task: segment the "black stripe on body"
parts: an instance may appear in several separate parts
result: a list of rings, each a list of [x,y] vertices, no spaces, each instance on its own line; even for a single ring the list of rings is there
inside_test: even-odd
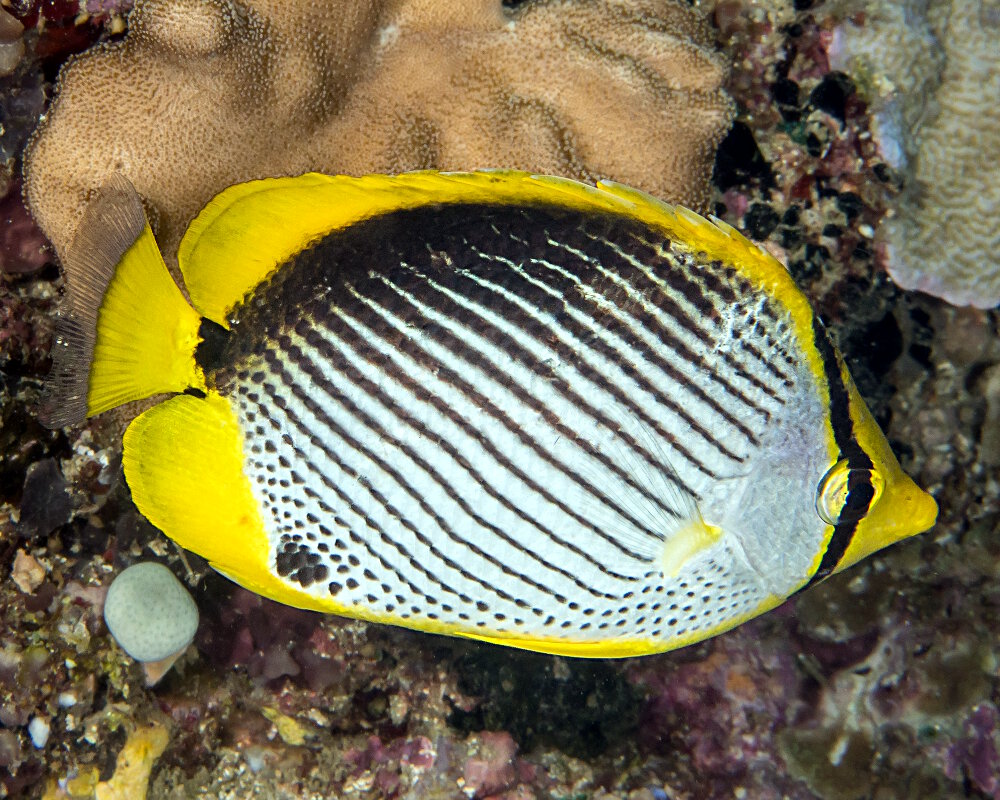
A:
[[[270,402],[261,402],[260,397],[250,396],[250,400],[275,434],[287,437],[288,428],[296,430],[313,446],[321,449],[332,462],[349,474],[351,470],[309,427],[288,410],[283,399],[276,403],[274,395],[268,394],[265,398]],[[422,574],[446,593],[456,596],[464,602],[471,603],[473,599],[444,583],[432,574],[401,545],[394,540],[374,521],[338,486],[321,473],[317,474],[326,489],[333,493],[342,504],[364,522],[380,541],[394,549],[413,569]],[[426,597],[425,593],[409,580],[403,573],[380,554],[371,549],[365,539],[348,527],[347,534],[353,542],[364,545],[371,555],[377,558],[385,568],[417,595]],[[318,502],[336,523],[342,525],[335,509],[331,508],[323,499],[314,493],[312,499]],[[299,448],[294,448],[302,463],[308,463],[308,455]],[[277,408],[286,416],[284,424],[269,408]],[[290,437],[285,443],[292,445]]]
[[[584,228],[577,249],[552,238],[548,239],[549,249],[544,258],[531,258],[525,266],[542,266],[552,263],[555,253],[566,252],[584,264],[600,264],[630,286],[702,343],[707,351],[718,357],[738,376],[780,404],[784,404],[779,387],[770,386],[751,373],[730,353],[717,351],[719,308],[732,304],[739,295],[711,271],[717,268],[728,280],[737,281],[736,271],[715,262],[708,269],[689,254],[672,250],[668,241],[662,241],[658,246],[631,232],[625,239],[629,246],[624,248],[610,240],[614,230]],[[703,374],[744,405],[768,418],[769,412],[757,404],[723,375],[716,365],[709,364],[703,354],[695,352],[651,315],[645,313],[642,324],[670,351],[703,370]],[[573,284],[589,284],[597,288],[594,278],[585,274],[575,274],[562,283],[550,275],[537,274],[565,292]],[[602,276],[598,280],[607,290],[602,293],[605,300],[627,304],[622,288]],[[619,332],[620,322],[606,320],[604,313],[595,313],[595,320],[612,332]],[[698,316],[691,315],[670,295],[670,291],[676,292],[698,312]],[[713,300],[702,285],[710,276],[712,285],[725,287]],[[744,280],[743,305],[757,297]],[[636,262],[644,264],[666,288],[660,286],[636,266]],[[733,332],[740,347],[744,345],[742,331]],[[557,265],[561,268],[572,265],[572,261],[564,259]],[[762,359],[761,351],[754,349],[755,364]],[[565,295],[580,302],[572,291]],[[581,304],[581,310],[594,311]],[[784,375],[781,386],[788,385]],[[706,321],[712,323],[708,328],[702,324]]]
[[[672,251],[668,241],[650,242],[651,230],[625,218],[551,210],[465,206],[425,208],[388,215],[335,234],[299,255],[258,288],[232,316],[244,329],[228,353],[230,364],[255,351],[283,325],[291,326],[304,309],[302,304],[315,303],[329,289],[342,299],[338,287],[347,281],[379,298],[386,290],[367,282],[372,272],[394,280],[409,273],[400,262],[413,265],[460,292],[455,269],[483,270],[491,265],[472,251],[474,247],[491,259],[513,261],[531,270],[534,258],[554,258],[568,239],[591,259],[605,259],[607,268],[622,275],[733,372],[773,401],[782,405],[789,375],[781,371],[777,386],[766,383],[730,352],[716,350],[720,333],[716,327],[720,304],[739,304],[744,313],[760,310],[771,319],[778,319],[761,293],[751,293],[749,285],[731,266],[697,263],[689,253]],[[728,396],[767,418],[769,412],[737,388],[716,365],[708,362],[646,314],[641,323],[670,351],[697,367]],[[613,303],[623,292],[596,274],[586,261],[576,257],[560,259],[560,265],[571,271],[577,284],[590,284],[606,291],[606,299]],[[703,315],[697,319],[620,255],[622,251],[645,263],[668,288],[684,298]],[[533,273],[588,313],[594,312],[593,303],[582,302],[578,289],[549,270]],[[597,312],[594,323],[621,335],[621,324]],[[768,370],[771,359],[754,346],[752,366]],[[543,303],[543,292],[529,289],[525,294],[531,302]],[[736,346],[747,347],[747,333],[735,330]],[[450,254],[450,262],[434,258],[436,254]],[[751,336],[767,332],[755,324]],[[518,277],[507,273],[503,279],[514,283]],[[662,370],[665,362],[657,355],[656,366]],[[783,349],[777,353],[784,360],[791,358]],[[617,247],[607,246],[613,237]]]
[[[543,561],[534,553],[477,513],[447,481],[434,466],[402,442],[386,427],[346,398],[324,377],[319,366],[313,362],[287,337],[279,337],[278,342],[284,355],[308,375],[315,385],[347,410],[356,420],[375,432],[382,441],[391,443],[434,479],[450,498],[470,518],[510,546],[537,562],[544,569],[549,569],[560,574],[583,590],[597,597],[616,599],[620,596],[598,591],[584,583],[567,570]],[[422,499],[402,477],[399,470],[353,439],[348,439],[354,447],[373,460],[431,515],[448,539],[457,545],[467,548],[502,571],[505,575],[520,580],[553,597],[557,602],[567,602],[566,597],[537,582],[494,558],[472,542],[463,537]],[[296,386],[296,395],[322,423],[335,430],[344,439],[343,429],[334,422]],[[419,428],[419,423],[396,406],[391,409],[398,421]],[[279,378],[290,381],[290,377],[283,369],[269,349],[268,359]],[[324,365],[328,368],[332,365],[349,369],[349,364],[338,359]],[[377,396],[381,392],[370,383],[365,387]],[[409,521],[406,526],[412,532],[417,530]],[[538,524],[528,518],[529,523],[538,528]],[[388,506],[380,495],[384,507]]]
[[[562,293],[561,297],[589,316],[607,331],[622,338],[645,360],[680,385],[686,385],[687,379],[680,371],[638,337],[621,318],[613,318],[597,305],[593,297],[583,297],[572,283],[551,274],[553,270],[545,269],[553,259],[536,258],[524,266],[539,281],[548,281]],[[769,413],[751,400],[707,362],[704,355],[695,352],[648,314],[644,314],[643,325],[668,350],[702,371],[705,375],[746,406],[768,419]],[[593,253],[581,251],[581,256],[590,263],[600,264],[616,274],[619,282],[633,288],[632,294],[643,294],[637,286],[644,278],[604,240],[594,238],[594,242],[605,246]],[[686,388],[754,444],[758,443],[757,435],[699,386],[691,383]],[[614,281],[606,281],[607,291],[603,292],[604,299],[614,303],[622,316],[631,314],[630,306],[637,305],[632,296]],[[658,394],[632,365],[621,363],[620,368],[628,368],[627,374],[654,396]],[[722,449],[724,453],[738,461],[743,460],[725,450],[711,434],[699,429],[700,435]],[[657,261],[654,251],[633,253],[634,258],[641,260],[645,257],[654,265]],[[600,340],[594,339],[589,344],[606,356],[610,348]],[[651,291],[650,295],[662,311],[666,301],[661,292]],[[684,314],[686,328],[697,328],[696,322],[678,308],[674,314]],[[585,337],[588,332],[584,329],[578,333]],[[698,337],[709,342],[702,332]],[[565,271],[565,263],[557,265]],[[679,415],[691,422],[686,414]]]
[[[269,349],[265,357],[275,376],[282,381],[282,386],[291,389],[296,399],[309,409],[319,423],[326,426],[358,452],[362,453],[390,475],[399,487],[416,502],[424,513],[430,516],[450,541],[469,550],[495,566],[508,576],[517,578],[552,596],[557,602],[566,604],[567,598],[521,574],[491,556],[473,543],[460,536],[412,487],[397,469],[380,458],[359,440],[325,414],[312,397],[293,381],[282,365],[279,357]],[[383,508],[386,512],[408,531],[439,560],[449,568],[466,579],[510,602],[515,603],[517,599],[501,588],[468,571],[464,566],[446,554],[421,530],[410,520],[365,476],[360,474],[340,459],[313,430],[310,434],[312,443],[368,492]],[[307,429],[295,416],[276,387],[265,384],[265,390],[275,405],[282,410],[303,434]],[[472,603],[470,597],[449,587],[434,574],[421,565],[420,571],[445,591],[456,595],[465,602]],[[381,538],[402,553],[406,552],[404,547],[386,533]],[[491,528],[481,518],[479,523]],[[419,563],[410,558],[411,564]]]
[[[417,362],[432,367],[441,380],[460,391],[477,405],[479,410],[504,426],[507,432],[556,469],[562,471],[618,512],[629,518],[629,513],[604,495],[600,489],[571,468],[559,461],[533,439],[495,403],[458,373],[445,365],[436,363],[414,338],[400,337],[396,330],[384,333],[372,332],[392,341],[399,350]],[[615,547],[626,557],[640,561],[649,561],[648,557],[631,549],[626,545],[590,523],[567,505],[565,500],[554,496],[493,446],[486,437],[482,437],[480,444],[498,457],[500,463],[546,499],[583,526]],[[399,304],[392,305],[391,310],[398,314],[403,313],[409,324],[420,326],[425,334],[452,346],[455,357],[472,366],[491,371],[494,365],[483,357],[466,353],[461,341],[447,331],[420,316],[419,309],[402,299]],[[352,314],[342,305],[335,314],[329,314],[322,324],[331,330],[340,330],[339,325],[343,320],[366,315],[367,308],[354,309]],[[390,373],[394,381],[407,384],[407,376],[397,368],[391,368]],[[375,353],[372,358],[389,370],[390,364]],[[656,533],[647,529],[646,534],[656,537]]]
[[[713,280],[707,281],[706,276],[712,274],[710,270],[699,268],[693,257],[685,253],[676,253],[674,257],[682,268],[657,273],[656,277],[664,282],[709,319],[716,319],[720,303],[714,301],[706,291],[709,286],[726,287],[726,290],[715,289],[714,293],[724,304],[732,297],[740,297],[744,306],[750,298],[756,297],[747,281],[740,281],[742,290],[738,293],[729,287],[716,274]],[[772,386],[747,370],[747,364],[740,362],[732,353],[722,352],[718,353],[729,368],[738,376],[779,404],[784,404],[782,388],[788,386],[786,376],[781,375],[781,386]],[[709,345],[714,344],[711,333],[703,330],[693,318],[671,297],[665,295],[660,308],[670,315],[683,327]],[[756,366],[765,366],[771,362],[756,348],[748,349],[745,334],[738,329],[733,332],[741,348],[753,356]],[[643,288],[643,278],[650,289],[657,289],[656,285],[640,271],[636,274],[637,288]],[[734,282],[738,282],[738,276],[734,269],[723,267],[723,273]],[[734,388],[726,387],[738,397],[753,408],[751,400]],[[657,247],[640,238],[641,243],[656,252],[669,244]],[[618,267],[612,260],[609,266]],[[717,370],[710,369],[710,374],[715,374]],[[697,279],[692,278],[692,274],[697,274]]]
[[[430,405],[472,438],[479,438],[480,444],[498,463],[584,528],[598,535],[602,534],[584,518],[548,492],[502,453],[465,420],[439,398],[401,371],[396,371],[393,378],[417,399]],[[337,370],[376,399],[388,411],[423,433],[428,433],[418,421],[409,416],[379,387],[364,376],[325,340],[317,332],[313,325],[302,320],[295,325],[295,333],[327,358],[327,367]],[[595,568],[616,580],[635,581],[638,577],[621,574],[595,559],[588,553],[532,518],[491,485],[450,442],[441,437],[437,444],[461,465],[483,490],[530,526],[579,557],[587,561]],[[384,366],[385,361],[380,354],[361,339],[354,338],[349,346],[369,363]],[[340,317],[331,314],[324,327],[332,334],[343,339],[350,339],[351,329],[345,325]]]
[[[560,435],[565,436],[637,492],[645,495],[647,500],[657,505],[668,515],[673,515],[673,510],[654,497],[630,475],[587,441],[563,423],[559,417],[514,380],[504,385],[520,402],[534,410],[551,425]],[[535,441],[522,432],[516,424],[504,415],[508,429],[551,465],[573,478],[577,484],[608,505],[651,538],[662,540],[662,535],[650,529],[630,512],[603,493],[602,489],[577,471],[571,466],[559,461]],[[486,374],[499,374],[503,372],[502,365],[485,353],[463,341],[460,337],[424,317],[424,333],[449,349],[452,355]],[[515,359],[516,345],[478,317],[469,318],[458,305],[442,297],[435,308],[451,318],[462,321],[465,327],[484,337],[493,345]],[[535,373],[563,394],[573,395],[561,380],[549,373],[545,366],[534,360]],[[477,399],[481,410],[500,409],[478,391],[472,390],[467,381],[448,381],[455,387],[470,387],[465,396]],[[609,429],[614,425],[613,421],[602,417],[577,394],[573,399],[590,412],[591,417],[603,422]],[[418,290],[422,288],[421,274],[412,272],[412,288]],[[533,360],[522,351],[518,360],[531,369]],[[420,309],[401,297],[409,305],[408,314],[421,315]],[[449,374],[456,377],[454,372],[447,373],[442,366],[438,371],[439,376]],[[629,550],[628,555],[641,558],[640,554]],[[394,284],[405,291],[406,283],[401,280],[402,286]],[[342,305],[340,313],[347,313]]]
[[[549,335],[542,322],[525,316],[520,307],[497,292],[479,300],[504,310],[511,320],[522,322],[525,332],[536,339],[545,341],[546,345],[583,375],[614,396],[665,439],[695,467],[710,477],[718,477],[672,435],[621,392],[601,373],[589,365],[554,335]],[[736,462],[745,460],[721,443],[675,400],[659,391],[631,364],[609,345],[597,337],[594,332],[565,316],[560,322],[594,350],[606,358],[645,391],[687,423],[703,440],[711,444],[727,457]],[[678,370],[652,351],[620,322],[613,319],[591,299],[583,297],[572,285],[546,275],[549,284],[560,291],[563,302],[571,304],[609,332],[621,338],[644,358],[680,386],[684,386],[687,380]],[[514,287],[526,281],[510,270],[505,270],[507,288],[524,300],[527,293],[532,291],[531,300],[542,311],[557,315],[561,312],[560,301],[541,293],[528,283],[519,294]],[[755,444],[757,439],[754,434],[696,385],[685,387]],[[606,424],[612,424],[560,379],[550,376],[550,384]],[[511,355],[528,364],[542,375],[546,368],[513,341],[497,343]],[[602,293],[609,301],[619,304],[623,302],[620,291]],[[530,273],[545,262],[535,258],[531,263],[520,266]],[[465,296],[475,300],[480,291],[465,286]],[[494,274],[482,277],[488,281],[496,281]],[[542,281],[539,271],[530,276]],[[456,308],[454,303],[447,301],[452,309]],[[481,258],[489,257],[476,253]]]
[[[414,534],[415,538],[441,556],[429,539],[411,525],[381,494],[364,475],[360,474],[338,456],[307,422],[296,415],[275,385],[269,383],[265,373],[261,390],[263,397],[252,391],[246,398],[286,445],[294,446],[288,434],[289,429],[318,449],[339,468],[349,475],[395,519]],[[392,556],[387,556],[340,519],[335,511],[321,496],[305,487],[305,492],[336,524],[345,529],[351,542],[363,548],[366,553],[412,593],[412,597],[394,596],[401,609],[396,610],[392,604],[385,605],[386,612],[395,614],[403,619],[422,614],[431,619],[437,618],[437,609],[448,615],[455,609],[449,602],[429,594],[413,582],[396,566]],[[448,596],[456,598],[458,607],[474,608],[484,606],[483,595],[479,594],[474,598],[446,583],[359,507],[344,490],[321,472],[314,472],[327,490],[333,493],[344,507],[360,518],[381,544],[391,549],[413,569]],[[529,606],[503,589],[481,579],[446,557],[441,560],[449,568],[493,595],[518,607],[531,610],[536,617],[543,615],[543,611]],[[358,587],[357,576],[373,584],[376,577],[367,571],[359,561],[353,561],[351,570],[345,565],[337,571],[337,580],[329,583],[330,595],[337,596],[345,585]],[[306,452],[294,447],[300,463],[308,464],[310,460]],[[313,582],[313,575],[302,581],[300,570],[291,577],[306,586]],[[405,604],[415,599],[422,601],[428,608],[413,606],[407,611]],[[279,375],[283,387],[291,385],[291,375]],[[314,545],[299,545],[301,552],[312,553]],[[277,366],[274,354],[268,350],[269,366]],[[373,606],[379,601],[377,596],[369,595],[368,602]],[[298,388],[297,399],[302,400],[308,397]],[[459,620],[468,620],[469,615],[458,611]],[[285,417],[283,421],[269,409],[276,409]],[[553,598],[565,606],[570,603],[565,599]],[[278,553],[278,566],[280,575],[282,552]],[[388,593],[390,587],[383,583],[381,590]],[[326,530],[325,538],[330,540],[331,534]],[[288,542],[288,537],[282,536],[282,542]]]

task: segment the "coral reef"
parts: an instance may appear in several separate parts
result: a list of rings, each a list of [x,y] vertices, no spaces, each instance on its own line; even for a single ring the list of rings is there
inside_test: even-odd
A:
[[[0,76],[6,75],[12,72],[20,61],[24,53],[24,45],[22,39],[24,27],[16,18],[4,9],[0,7]]]
[[[805,1],[720,0],[712,17],[737,66],[726,87],[742,110],[715,163],[713,211],[778,252],[826,320],[871,407],[908,471],[939,500],[941,514],[935,531],[887,551],[795,598],[774,612],[702,645],[632,662],[585,662],[544,657],[284,608],[233,586],[198,559],[179,552],[136,514],[121,480],[115,422],[100,418],[72,431],[50,432],[38,425],[33,412],[45,372],[59,283],[45,250],[0,275],[0,628],[0,796],[89,798],[125,779],[121,758],[137,752],[147,768],[130,788],[154,800],[188,797],[293,798],[504,797],[657,800],[1000,797],[1000,589],[1000,311],[953,307],[933,297],[905,292],[886,277],[873,237],[896,191],[896,176],[879,131],[881,109],[867,104],[867,74],[832,70],[828,52],[843,22],[830,8]],[[156,687],[148,688],[142,669],[115,646],[102,620],[104,595],[114,575],[139,560],[158,560],[185,578],[203,615],[193,646]],[[77,18],[78,2],[14,3],[25,28],[25,55],[1,89],[41,94],[58,63],[90,41],[116,36],[111,15]],[[38,231],[23,221],[3,252],[37,251]],[[151,726],[166,731],[165,749],[135,747]]]
[[[299,0],[259,0],[241,5],[227,0],[148,0],[134,9],[125,41],[93,50],[64,69],[53,105],[26,158],[26,191],[30,208],[59,253],[66,249],[88,195],[113,171],[125,172],[146,199],[165,250],[172,253],[187,222],[217,191],[246,179],[310,171],[355,174],[429,168],[454,169],[511,167],[586,179],[613,178],[694,207],[705,206],[713,152],[732,120],[732,103],[722,89],[728,62],[712,47],[712,35],[702,15],[680,2],[523,3],[510,11],[498,0],[376,0],[317,5]]]
[[[1000,75],[995,46],[1000,30],[1000,7],[996,3],[959,0],[906,0],[896,3],[863,2],[835,31],[830,54],[834,66],[858,74],[866,96],[873,105],[872,130],[888,164],[899,171],[903,186],[892,213],[880,225],[878,241],[885,249],[886,268],[901,287],[927,292],[956,304],[988,308],[1000,304],[1000,234],[994,221],[1000,213],[1000,189],[995,166],[1000,158]],[[900,46],[886,47],[885,42],[896,42]]]
[[[6,194],[0,200],[0,218],[5,222],[0,232],[0,273],[12,274],[29,273],[39,270],[50,261],[46,240],[26,210],[21,195],[20,180],[9,184]],[[39,113],[42,106],[39,102]]]

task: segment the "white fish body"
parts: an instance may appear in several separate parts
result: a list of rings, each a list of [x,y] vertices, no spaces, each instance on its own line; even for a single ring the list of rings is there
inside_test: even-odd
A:
[[[161,286],[162,327],[172,332],[161,390],[187,391],[140,414],[125,436],[124,468],[137,505],[157,526],[240,583],[286,603],[571,656],[617,656],[671,649],[726,630],[880,547],[931,525],[935,504],[902,473],[810,308],[780,265],[730,229],[614,185],[596,188],[516,173],[349,178],[310,176],[245,184],[226,190],[193,224],[178,254],[196,312],[163,285],[137,201],[121,186],[107,213],[122,209],[133,233],[107,249],[109,299],[118,281]],[[96,413],[157,380],[137,354],[134,382],[128,369],[103,373],[101,325],[95,320],[70,331],[96,329],[97,345],[67,334],[71,359],[57,368],[67,413]],[[82,390],[78,364],[93,358],[88,385]],[[235,274],[217,278],[223,256]],[[118,312],[105,298],[102,320]]]

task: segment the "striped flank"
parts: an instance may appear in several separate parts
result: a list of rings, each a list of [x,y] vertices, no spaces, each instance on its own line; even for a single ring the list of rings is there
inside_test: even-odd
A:
[[[327,236],[286,264],[237,308],[212,384],[233,400],[248,443],[246,469],[270,531],[276,573],[298,588],[333,598],[360,616],[474,635],[569,641],[694,639],[731,626],[768,603],[776,587],[729,537],[706,546],[677,568],[663,562],[670,532],[683,525],[696,506],[706,514],[729,513],[735,485],[748,474],[777,422],[799,395],[816,391],[783,310],[722,262],[707,263],[625,217],[551,209],[455,205],[394,212]],[[803,581],[812,552],[790,565]]]

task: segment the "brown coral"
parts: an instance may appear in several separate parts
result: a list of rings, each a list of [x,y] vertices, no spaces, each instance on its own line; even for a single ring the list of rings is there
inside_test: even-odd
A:
[[[711,31],[699,13],[676,0],[541,0],[506,9],[499,0],[344,0],[318,4],[305,0],[150,0],[136,4],[126,40],[90,51],[63,70],[56,102],[30,147],[26,170],[29,206],[60,253],[67,247],[89,194],[115,169],[129,176],[147,200],[167,250],[172,252],[187,222],[218,190],[245,179],[315,170],[333,173],[395,172],[420,168],[464,169],[508,166],[584,179],[612,178],[696,208],[705,206],[713,154],[733,115],[732,103],[722,88],[728,65],[711,44]]]

